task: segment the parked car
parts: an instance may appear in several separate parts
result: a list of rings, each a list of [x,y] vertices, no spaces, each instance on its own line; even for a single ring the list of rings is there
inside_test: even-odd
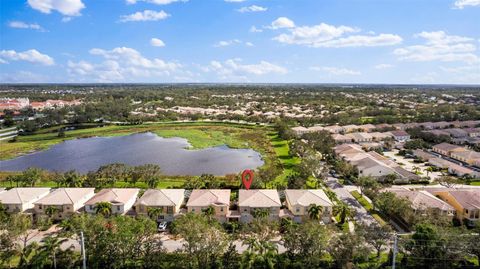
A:
[[[160,223],[159,223],[157,231],[160,232],[165,232],[167,228],[167,222],[162,222]]]

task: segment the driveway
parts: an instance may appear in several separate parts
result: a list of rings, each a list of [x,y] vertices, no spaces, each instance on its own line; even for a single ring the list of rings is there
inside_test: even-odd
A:
[[[394,150],[392,151],[384,152],[383,154],[387,157],[399,164],[403,164],[400,166],[413,173],[414,171],[414,167],[418,167],[420,172],[421,172],[420,176],[427,176],[427,173],[431,181],[432,181],[441,176],[441,172],[427,172],[427,168],[426,163],[417,163],[413,162],[413,159],[408,159],[403,156],[395,155],[398,154],[398,150]]]
[[[328,177],[326,183],[329,188],[336,193],[337,197],[348,205],[356,211],[355,217],[354,218],[356,222],[362,222],[368,225],[377,221],[366,211],[366,210],[350,193],[348,189],[344,186],[340,184],[336,178],[332,177]]]

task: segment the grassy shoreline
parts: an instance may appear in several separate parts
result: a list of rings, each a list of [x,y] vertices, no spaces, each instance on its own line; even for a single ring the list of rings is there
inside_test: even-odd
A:
[[[67,140],[97,136],[110,137],[127,135],[144,132],[151,132],[165,138],[176,137],[185,138],[192,145],[191,149],[200,149],[224,145],[234,148],[250,148],[260,153],[265,163],[263,167],[270,167],[279,163],[283,169],[282,173],[273,181],[280,184],[284,183],[286,177],[293,172],[293,168],[299,162],[298,158],[289,155],[288,141],[280,139],[271,127],[228,123],[188,122],[190,123],[157,123],[137,125],[113,125],[68,131],[65,132],[65,137],[59,139],[55,128],[41,129],[36,134],[25,136],[19,136],[17,141],[12,143],[6,142],[0,142],[0,160],[9,159],[34,152],[48,149],[52,146]],[[185,180],[188,176],[179,176],[172,180],[166,178],[160,182],[159,186],[166,187],[176,187]],[[11,172],[0,172],[0,180]],[[0,187],[6,187],[9,182],[0,182]],[[46,186],[51,187],[52,184],[47,182]]]

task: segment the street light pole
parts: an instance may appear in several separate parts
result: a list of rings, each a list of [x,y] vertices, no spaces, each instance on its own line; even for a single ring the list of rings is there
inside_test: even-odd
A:
[[[82,267],[84,269],[86,269],[86,256],[85,251],[84,238],[83,231],[80,232],[81,240],[81,248],[83,264]]]
[[[393,248],[392,263],[392,267],[390,268],[395,269],[396,263],[397,246],[397,233],[394,233],[394,244]]]

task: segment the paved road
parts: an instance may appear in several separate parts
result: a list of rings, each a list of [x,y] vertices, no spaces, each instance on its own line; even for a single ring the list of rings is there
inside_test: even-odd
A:
[[[347,204],[356,211],[355,218],[355,222],[362,222],[368,225],[377,221],[366,211],[366,210],[350,193],[348,189],[339,183],[337,179],[332,177],[328,177],[326,183],[329,188],[336,193],[337,197],[341,200]]]

